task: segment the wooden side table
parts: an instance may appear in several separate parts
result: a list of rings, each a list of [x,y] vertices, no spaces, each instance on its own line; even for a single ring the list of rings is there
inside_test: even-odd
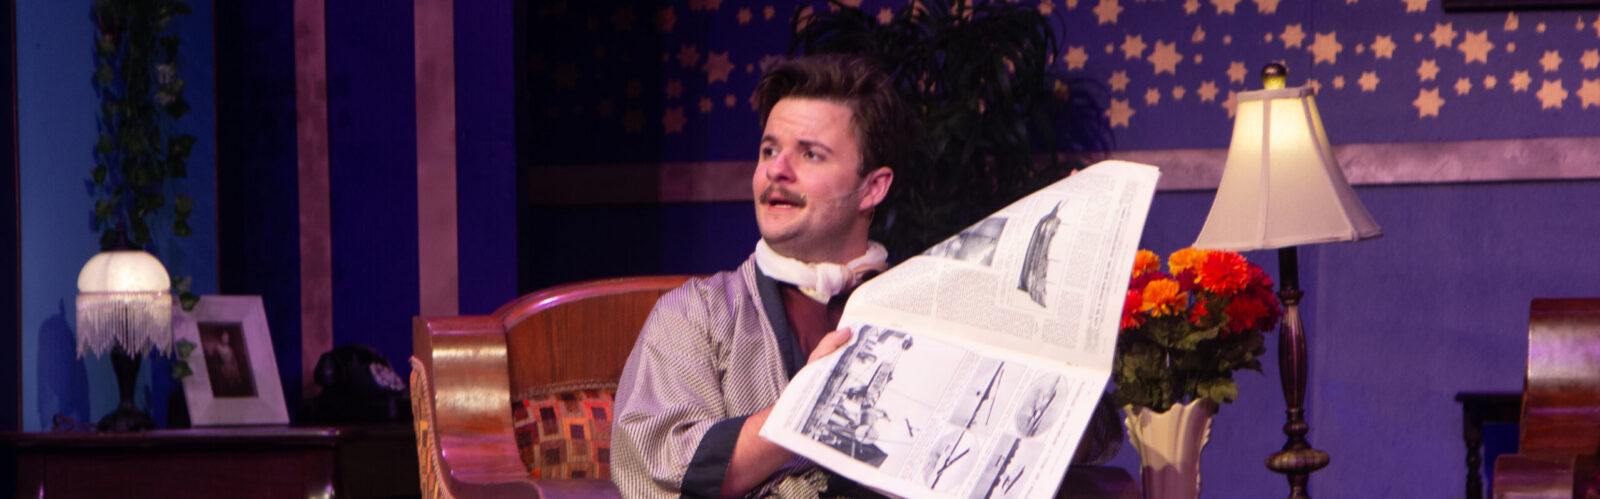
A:
[[[362,427],[244,427],[161,430],[127,433],[5,433],[0,439],[18,450],[17,497],[123,497],[132,493],[144,497],[232,497],[247,498],[320,497],[387,497],[420,496],[415,438],[409,424]]]
[[[1483,460],[1480,454],[1484,423],[1516,423],[1520,421],[1522,397],[1521,392],[1458,392],[1454,399],[1462,404],[1463,416],[1463,435],[1467,451],[1466,462],[1467,469],[1466,486],[1466,499],[1482,499],[1484,492],[1483,483],[1480,472]]]

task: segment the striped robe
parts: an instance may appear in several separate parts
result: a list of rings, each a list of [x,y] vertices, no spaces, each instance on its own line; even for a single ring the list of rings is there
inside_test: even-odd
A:
[[[767,308],[776,298],[776,282],[758,272],[751,257],[736,270],[692,280],[662,297],[648,318],[628,360],[618,386],[610,472],[624,497],[701,497],[716,494],[727,468],[727,462],[746,416],[771,406],[805,359],[798,357],[798,346],[784,321],[778,333]],[[817,497],[832,476],[798,457],[750,495],[778,497]]]

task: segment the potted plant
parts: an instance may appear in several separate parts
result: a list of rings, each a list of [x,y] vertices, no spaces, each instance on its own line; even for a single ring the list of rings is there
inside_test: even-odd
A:
[[[1189,248],[1172,253],[1163,272],[1159,256],[1147,250],[1138,251],[1123,311],[1112,373],[1113,400],[1126,411],[1126,424],[1135,448],[1141,453],[1145,497],[1198,498],[1200,452],[1208,439],[1211,419],[1221,403],[1231,403],[1239,394],[1232,374],[1239,369],[1261,370],[1259,356],[1265,353],[1263,334],[1275,328],[1282,313],[1268,275],[1236,253]]]
[[[1058,53],[1056,33],[1049,18],[1030,5],[978,0],[921,0],[901,9],[885,20],[834,0],[832,12],[797,12],[792,21],[791,54],[846,53],[874,57],[890,70],[901,93],[920,115],[922,126],[917,165],[896,165],[896,192],[884,204],[884,214],[874,238],[884,243],[895,261],[914,255],[989,214],[1085,165],[1075,154],[1101,150],[1109,143],[1109,129],[1090,82],[1065,78],[1053,69]]]

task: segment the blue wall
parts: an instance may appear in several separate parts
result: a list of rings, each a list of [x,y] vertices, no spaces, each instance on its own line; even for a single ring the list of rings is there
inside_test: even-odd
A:
[[[108,358],[76,358],[74,337],[76,277],[83,264],[99,249],[97,232],[91,227],[93,202],[88,187],[99,110],[91,79],[94,69],[90,1],[23,0],[16,4],[17,87],[22,277],[22,429],[32,431],[48,429],[55,414],[93,422],[116,406],[118,396]],[[179,122],[179,128],[197,138],[189,165],[187,192],[197,203],[189,223],[195,232],[186,239],[158,238],[152,249],[174,276],[190,275],[195,293],[216,293],[216,219],[209,207],[214,206],[214,168],[212,52],[210,2],[193,2],[194,14],[176,20],[184,41],[179,65],[191,111]],[[163,362],[147,361],[136,398],[160,420],[169,386]]]

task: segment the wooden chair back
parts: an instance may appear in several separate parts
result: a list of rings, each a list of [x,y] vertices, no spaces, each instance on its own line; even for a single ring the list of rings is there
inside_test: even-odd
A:
[[[1495,498],[1577,498],[1600,497],[1596,474],[1600,467],[1600,388],[1600,298],[1577,299],[1534,299],[1530,309],[1527,366],[1519,427],[1519,450],[1517,454],[1499,456],[1495,463],[1493,489]]]

